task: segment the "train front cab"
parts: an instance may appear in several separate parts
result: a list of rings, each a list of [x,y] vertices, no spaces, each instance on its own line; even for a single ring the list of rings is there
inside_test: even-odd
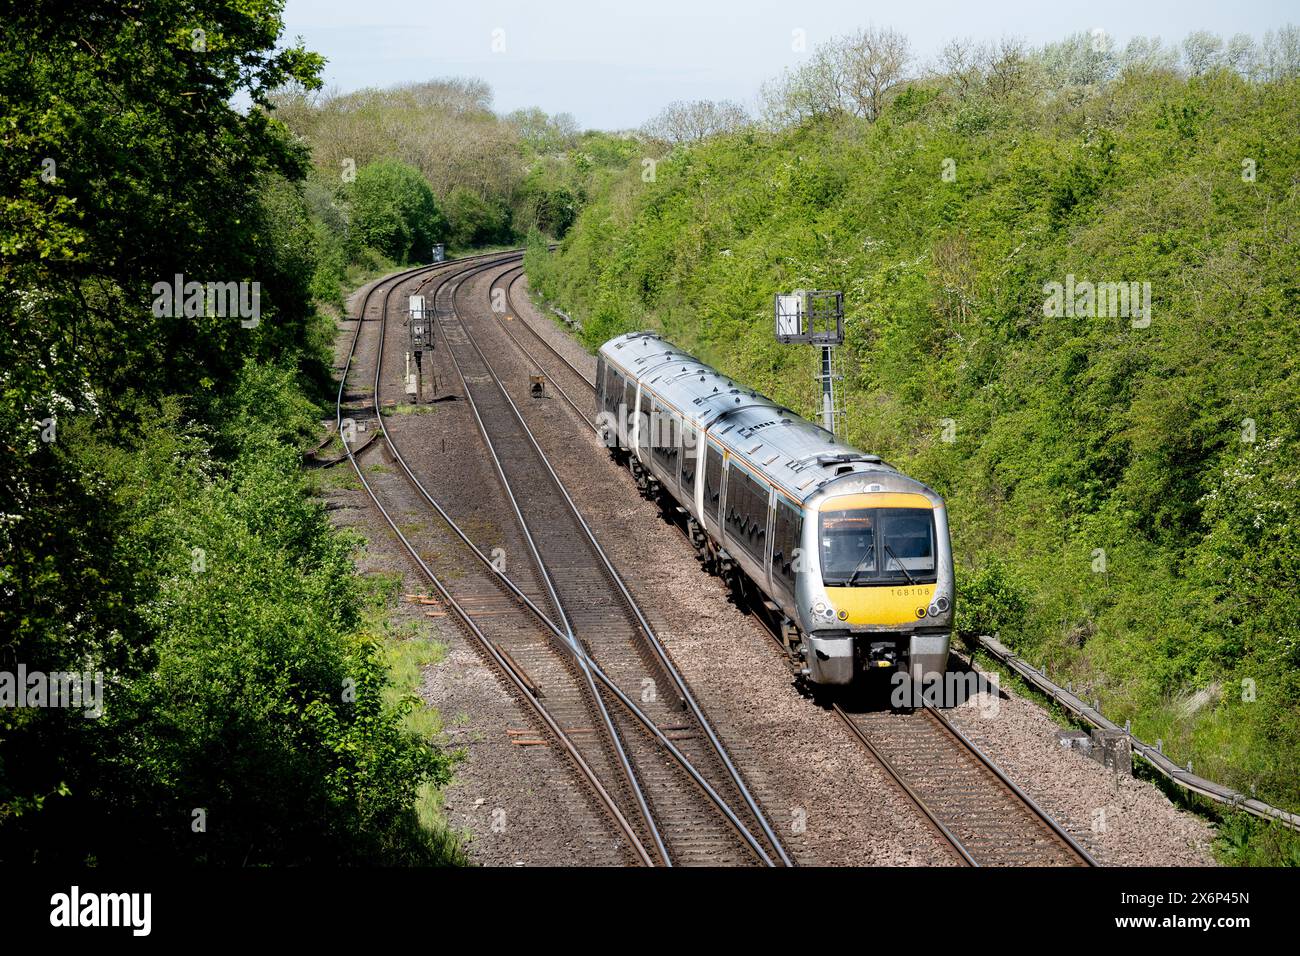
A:
[[[802,538],[809,572],[801,576],[799,601],[808,680],[821,685],[845,685],[873,671],[907,670],[918,682],[946,670],[953,614],[953,575],[946,511],[940,498],[910,479],[901,479],[916,490],[836,492],[834,485],[809,502]]]

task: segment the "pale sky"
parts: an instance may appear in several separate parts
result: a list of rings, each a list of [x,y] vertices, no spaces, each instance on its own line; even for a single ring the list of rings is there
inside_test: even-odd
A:
[[[760,84],[807,57],[793,50],[794,30],[803,30],[809,52],[819,42],[870,24],[891,27],[910,36],[914,53],[928,61],[950,38],[1019,36],[1034,45],[1101,27],[1122,46],[1133,35],[1155,35],[1172,43],[1200,28],[1226,36],[1243,31],[1256,37],[1299,18],[1296,3],[1277,0],[1214,2],[1207,0],[1104,0],[1033,3],[1025,0],[980,3],[951,0],[910,0],[890,3],[819,0],[779,3],[756,0],[645,0],[636,4],[574,0],[419,2],[415,0],[287,0],[285,37],[302,36],[308,47],[326,56],[325,83],[344,91],[452,76],[477,76],[492,85],[498,112],[537,105],[549,113],[571,112],[583,128],[635,128],[675,99],[733,99],[753,109]]]

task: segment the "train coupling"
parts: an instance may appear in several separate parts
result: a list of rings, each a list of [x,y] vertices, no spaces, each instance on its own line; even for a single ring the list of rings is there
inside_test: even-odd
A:
[[[898,652],[896,642],[889,641],[887,642],[870,642],[863,660],[864,669],[892,669],[898,667]]]

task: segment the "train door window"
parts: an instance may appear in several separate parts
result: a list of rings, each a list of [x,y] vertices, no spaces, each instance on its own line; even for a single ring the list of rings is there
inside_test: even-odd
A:
[[[597,360],[597,364],[595,382],[601,408],[607,406],[607,388],[606,365],[603,354],[599,354]]]
[[[629,377],[625,383],[624,403],[627,419],[625,426],[625,434],[630,444],[632,429],[635,423],[636,397],[637,388],[635,379]]]
[[[692,424],[685,423],[681,430],[681,463],[680,482],[681,488],[689,493],[694,490],[698,459],[698,433]]]
[[[675,413],[666,418],[665,424],[669,433],[663,439],[668,442],[667,456],[668,460],[667,468],[674,481],[678,480],[681,458],[681,420]]]
[[[613,365],[606,364],[604,383],[603,410],[605,417],[607,430],[604,436],[611,446],[622,446],[625,435],[626,424],[618,412],[624,397],[624,378]]]
[[[707,449],[705,461],[704,486],[704,509],[714,520],[718,520],[718,511],[720,503],[723,473],[723,459],[720,450],[711,443],[707,443]]]
[[[793,594],[795,585],[797,550],[800,546],[802,523],[802,515],[798,507],[782,496],[777,494],[772,556],[771,560],[773,579],[776,584],[783,587]]]
[[[649,448],[653,439],[651,423],[651,400],[648,393],[642,388],[638,418],[638,445],[643,448]]]
[[[730,538],[745,551],[761,562],[764,552],[768,511],[768,497],[767,486],[758,482],[733,460],[728,470],[728,482],[725,509],[727,530]]]
[[[617,369],[606,365],[604,406],[607,411],[617,413],[618,406],[624,399],[624,379]]]
[[[657,403],[652,404],[654,414],[650,426],[652,438],[652,454],[661,467],[676,481],[680,456],[680,443],[679,439],[680,419]]]

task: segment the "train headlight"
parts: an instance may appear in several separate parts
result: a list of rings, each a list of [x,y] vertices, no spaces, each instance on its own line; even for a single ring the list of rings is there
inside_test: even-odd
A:
[[[811,610],[814,617],[827,622],[834,622],[836,615],[836,610],[825,601],[819,600],[812,606]]]

